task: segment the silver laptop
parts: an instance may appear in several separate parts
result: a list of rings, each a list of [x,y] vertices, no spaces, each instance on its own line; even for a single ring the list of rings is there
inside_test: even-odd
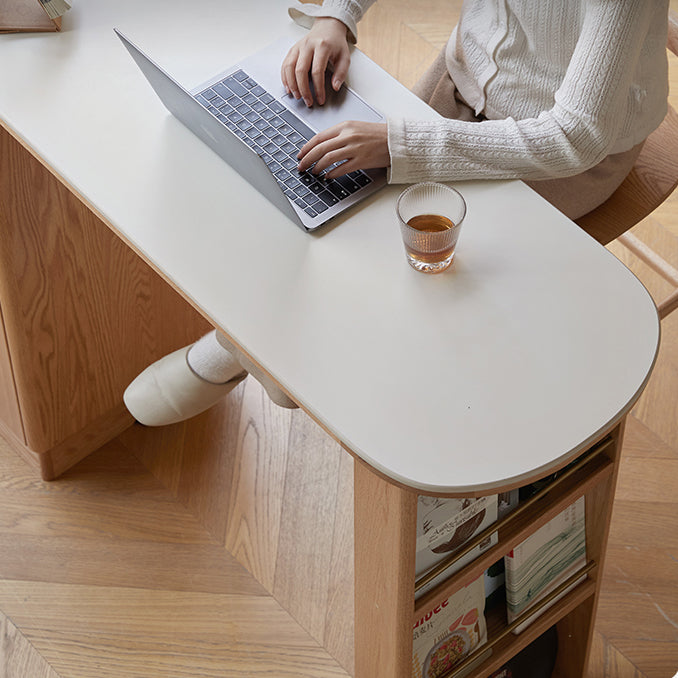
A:
[[[229,164],[292,221],[307,231],[314,231],[386,184],[386,170],[359,170],[335,179],[320,178],[309,172],[299,173],[297,155],[300,148],[316,133],[344,120],[360,120],[370,122],[385,122],[384,117],[345,85],[336,93],[328,86],[326,104],[312,108],[286,94],[280,79],[280,63],[293,42],[281,40],[225,70],[189,92],[171,77],[116,28],[117,34],[167,109]]]

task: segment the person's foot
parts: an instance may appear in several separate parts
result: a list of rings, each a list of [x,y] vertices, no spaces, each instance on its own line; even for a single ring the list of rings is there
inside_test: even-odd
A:
[[[220,365],[220,369],[216,371],[212,370],[210,377],[218,374],[220,378],[227,379],[221,383],[214,383],[198,375],[191,363],[189,352],[195,347],[197,357],[201,352],[201,342],[211,336],[207,335],[196,344],[184,347],[154,362],[138,375],[125,390],[123,397],[126,407],[139,423],[149,426],[161,426],[179,422],[197,415],[213,406],[246,377],[247,373],[233,357],[222,347],[218,347],[222,353],[222,360],[229,363]]]

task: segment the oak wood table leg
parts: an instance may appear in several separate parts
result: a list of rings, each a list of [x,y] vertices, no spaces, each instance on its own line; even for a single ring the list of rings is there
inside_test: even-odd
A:
[[[414,596],[417,494],[390,483],[377,474],[367,465],[356,459],[354,469],[355,573],[355,678],[410,678],[412,669],[412,620],[414,605]]]

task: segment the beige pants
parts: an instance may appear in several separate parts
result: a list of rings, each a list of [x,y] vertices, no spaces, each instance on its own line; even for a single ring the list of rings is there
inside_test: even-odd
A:
[[[525,183],[541,195],[558,209],[572,219],[576,219],[591,211],[607,200],[629,173],[643,146],[642,142],[626,152],[610,155],[594,167],[582,173],[570,177],[539,181],[526,181]],[[461,98],[448,72],[445,61],[445,48],[413,88],[414,93],[426,102],[444,117],[466,121],[478,122],[482,120]]]

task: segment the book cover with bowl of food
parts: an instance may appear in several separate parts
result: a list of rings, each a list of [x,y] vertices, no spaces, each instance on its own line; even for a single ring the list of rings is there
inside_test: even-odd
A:
[[[487,633],[484,612],[485,599],[484,580],[482,575],[450,596],[431,603],[421,610],[413,629],[413,678],[440,678],[448,673],[452,667],[458,664],[477,648],[487,642]],[[468,672],[490,654],[489,649],[468,667]]]
[[[452,556],[467,542],[497,520],[498,510],[498,496],[493,495],[477,498],[441,498],[420,495],[418,499],[417,516],[417,532],[415,573],[418,578],[442,561]],[[497,542],[497,535],[495,531],[468,553],[459,558],[425,586],[417,591],[416,598],[420,597],[459,570]]]

